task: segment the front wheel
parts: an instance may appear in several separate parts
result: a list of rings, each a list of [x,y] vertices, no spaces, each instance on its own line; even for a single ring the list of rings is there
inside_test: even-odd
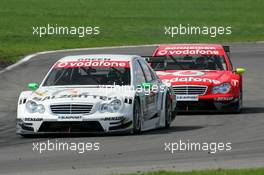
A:
[[[242,111],[243,103],[243,98],[242,91],[240,91],[238,102],[236,102],[236,104],[234,106],[234,111],[232,112],[236,113],[240,113]]]
[[[135,100],[134,104],[133,113],[133,134],[140,134],[141,132],[141,121],[142,117],[141,114],[141,110],[140,105],[138,100]]]
[[[171,124],[172,118],[172,111],[171,113],[172,104],[170,100],[168,95],[167,94],[165,105],[165,128],[169,128]]]

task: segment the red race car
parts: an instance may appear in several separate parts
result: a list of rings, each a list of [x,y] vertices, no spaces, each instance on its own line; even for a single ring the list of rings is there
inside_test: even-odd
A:
[[[172,86],[177,100],[177,107],[178,111],[204,111],[206,110],[228,112],[240,112],[242,108],[242,98],[243,94],[242,89],[242,74],[246,70],[242,68],[238,68],[234,69],[230,60],[230,53],[229,46],[224,46],[217,44],[175,44],[173,45],[163,45],[158,47],[155,51],[153,55],[149,60],[150,64],[162,81],[171,86]]]

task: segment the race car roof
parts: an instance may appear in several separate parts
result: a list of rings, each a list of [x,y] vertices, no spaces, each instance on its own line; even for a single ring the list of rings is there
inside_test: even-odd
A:
[[[77,61],[94,60],[98,60],[102,61],[106,60],[111,61],[130,61],[135,57],[140,57],[136,55],[126,55],[110,54],[92,54],[90,55],[77,55],[67,56],[62,58],[57,62],[62,62]]]
[[[193,55],[198,54],[219,54],[223,54],[224,52],[223,46],[219,44],[173,44],[169,45],[160,45],[156,50],[154,53],[154,55],[182,55],[189,54]]]

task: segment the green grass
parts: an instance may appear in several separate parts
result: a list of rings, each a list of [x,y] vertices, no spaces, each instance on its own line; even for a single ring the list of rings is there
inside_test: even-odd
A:
[[[259,168],[257,169],[247,169],[229,170],[220,169],[218,170],[205,170],[201,171],[183,172],[176,172],[164,171],[154,172],[144,173],[126,174],[127,175],[263,175],[264,173],[264,168]]]
[[[254,1],[248,0],[218,0],[214,1],[208,0],[192,0],[186,1],[178,0],[135,0],[131,1],[125,0],[0,0],[0,60],[8,60],[15,61],[22,56],[39,51],[72,48],[83,48],[101,46],[132,45],[139,44],[193,42],[214,42],[214,43],[250,41],[264,40],[264,0],[258,0]],[[40,38],[32,34],[32,26],[44,26],[48,24],[57,24],[61,26],[87,26],[91,25],[100,27],[101,35],[94,37],[79,38],[76,36],[49,36]],[[205,26],[232,26],[232,35],[225,35],[212,38],[210,36],[194,35],[171,38],[168,36],[164,35],[164,27],[169,25],[178,26],[179,24]]]

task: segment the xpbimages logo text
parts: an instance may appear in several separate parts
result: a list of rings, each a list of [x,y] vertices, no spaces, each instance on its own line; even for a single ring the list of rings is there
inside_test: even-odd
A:
[[[212,38],[213,38],[224,35],[231,35],[232,33],[232,27],[230,26],[201,26],[186,24],[188,25],[180,24],[178,25],[169,25],[164,27],[164,34],[172,38],[183,35],[197,35],[208,36]]]
[[[79,154],[83,154],[92,151],[100,151],[100,143],[98,142],[72,142],[60,141],[56,139],[57,140],[50,140],[39,142],[33,142],[32,145],[32,150],[37,152],[41,154],[46,152],[50,152],[63,151],[75,152]]]
[[[203,151],[208,153],[213,154],[221,152],[228,152],[232,150],[232,143],[230,142],[195,142],[188,140],[178,140],[174,142],[165,142],[164,145],[164,151],[173,154],[178,152],[193,151]]]
[[[88,25],[82,26],[66,26],[55,24],[46,24],[48,25],[37,26],[33,26],[32,29],[32,34],[41,38],[42,37],[55,35],[60,36],[58,35],[71,36],[76,36],[80,38],[86,37],[89,36],[95,36],[100,34],[100,27],[98,26],[92,26]]]

